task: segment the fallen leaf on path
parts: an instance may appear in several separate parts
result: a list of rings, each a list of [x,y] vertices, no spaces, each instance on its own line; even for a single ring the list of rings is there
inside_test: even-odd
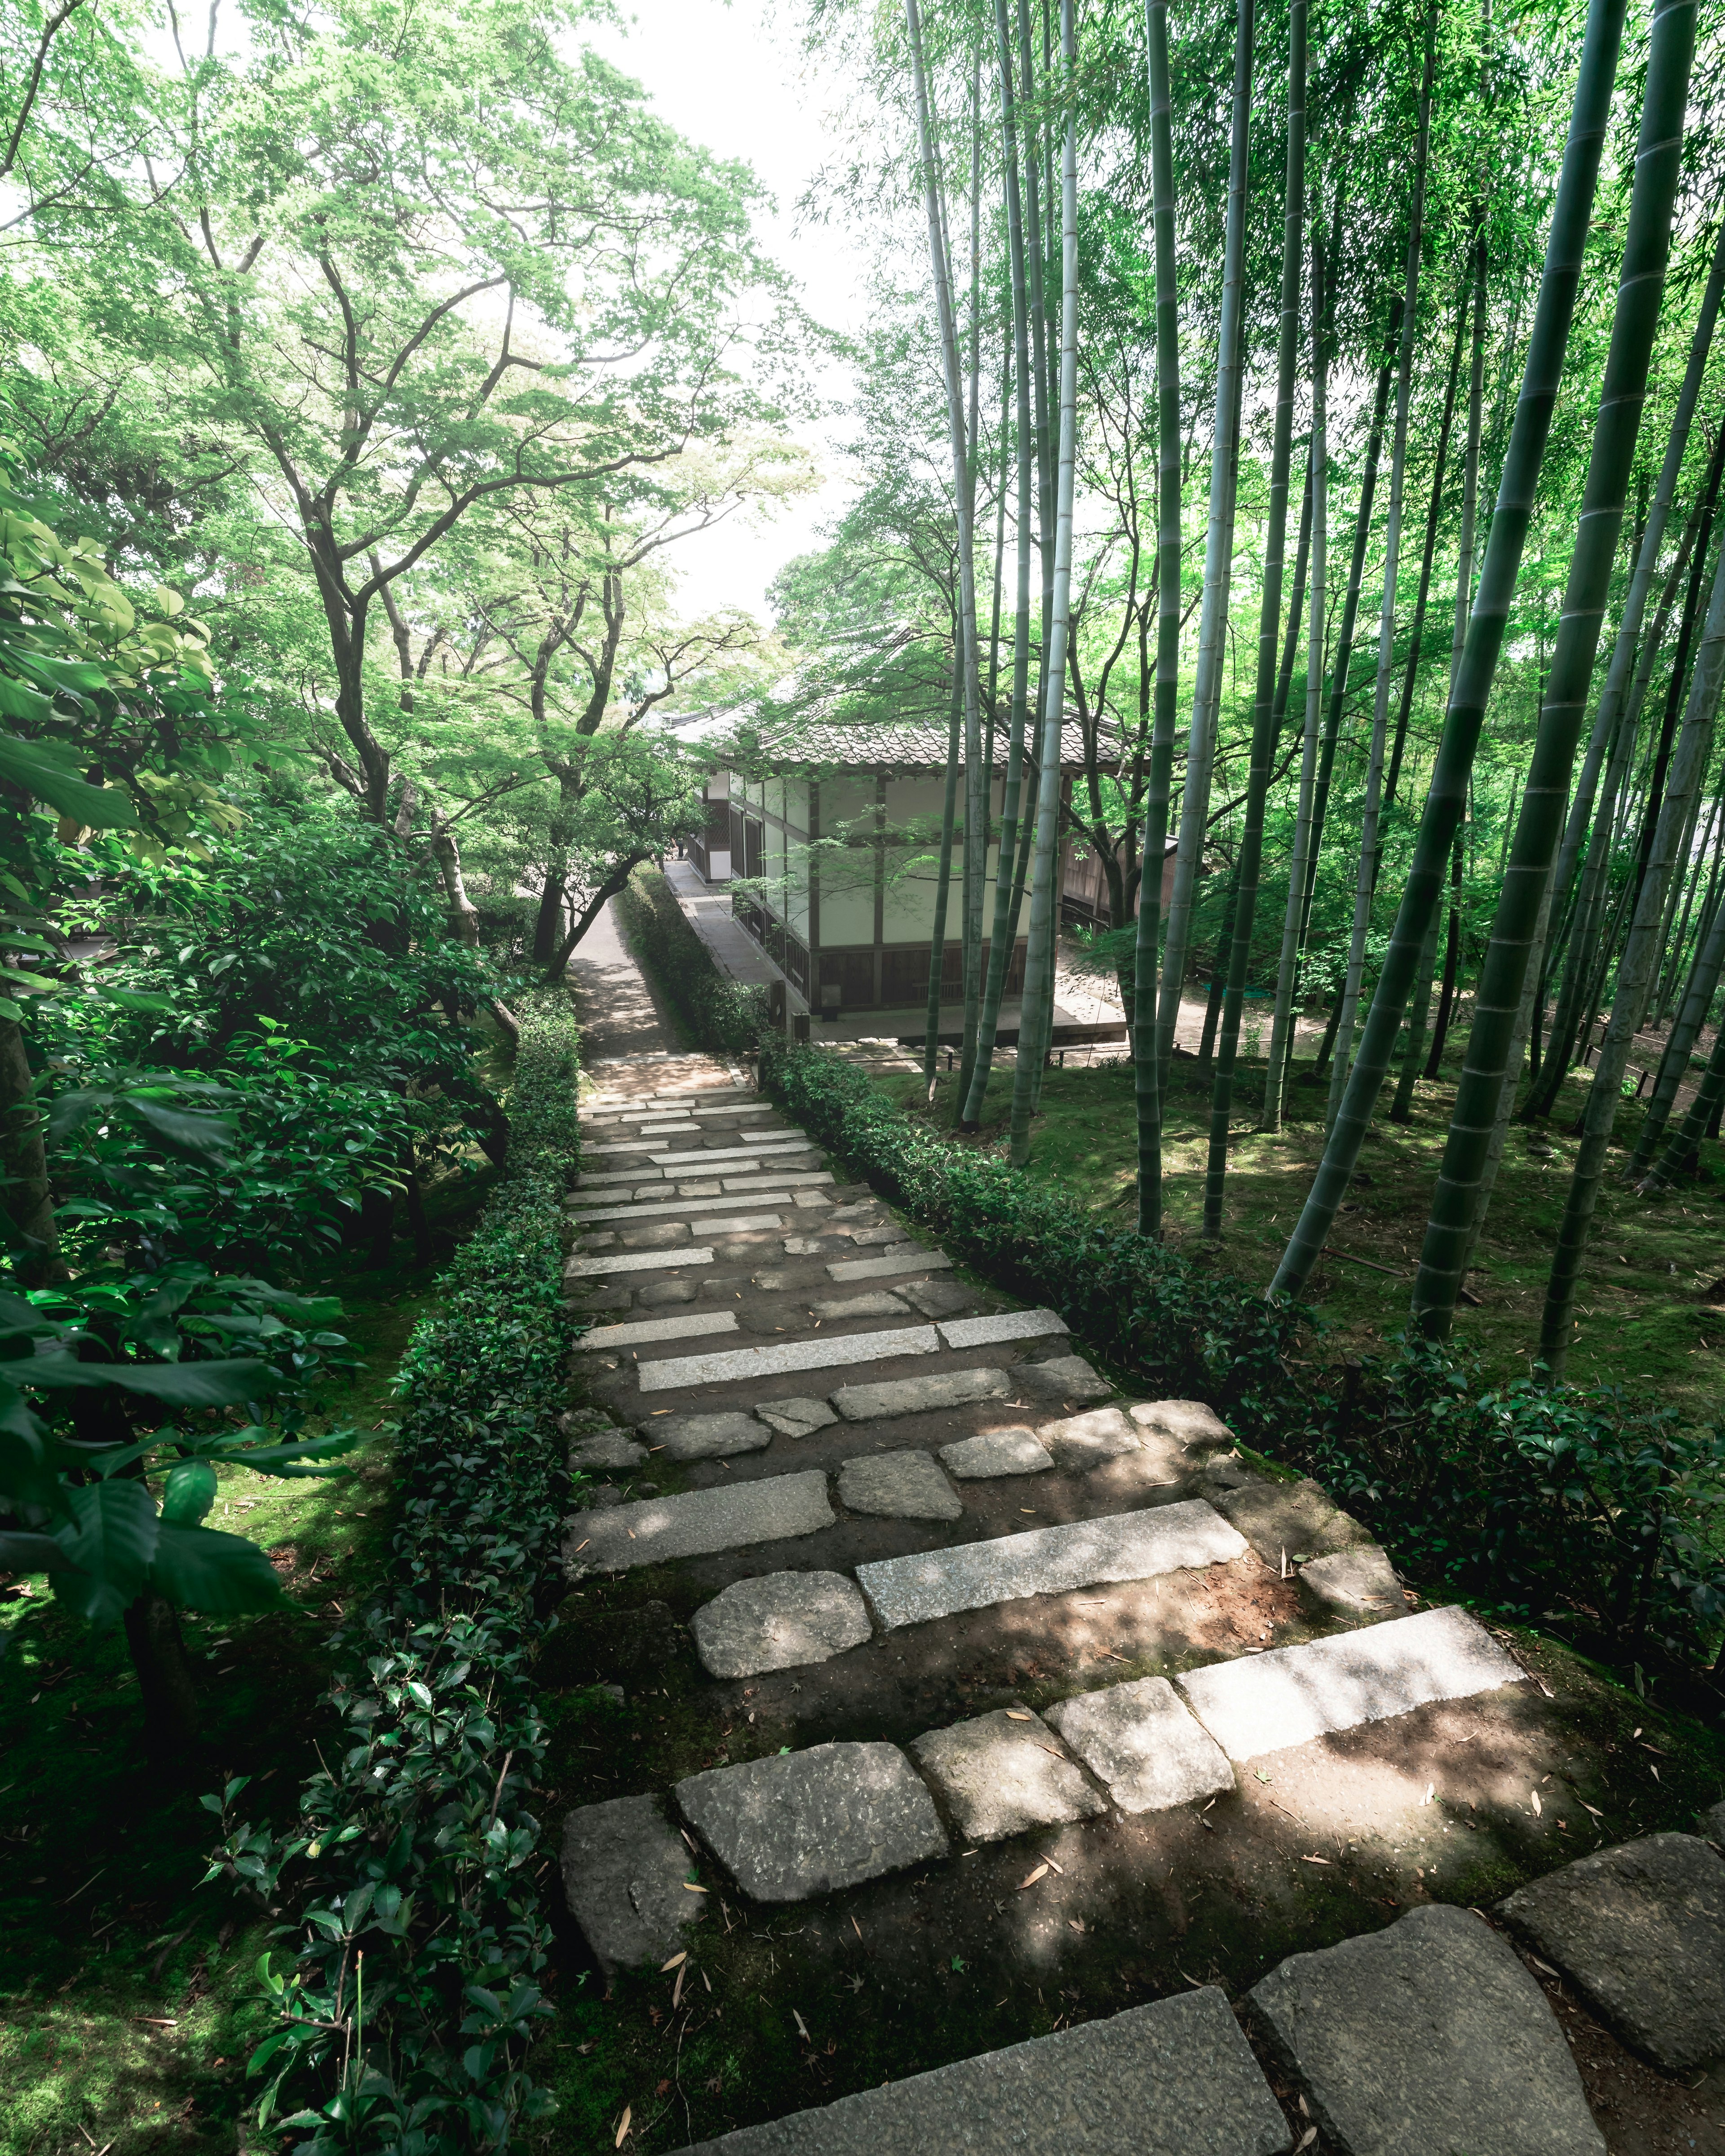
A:
[[[703,1894],[707,1893],[710,1890],[704,1886],[692,1881],[684,1881],[685,1890]]]
[[[793,2017],[799,2034],[806,2043],[811,2041],[807,2028],[798,2011],[793,2008]]]
[[[1005,1711],[1008,1717],[1016,1721],[1030,1721],[1035,1718],[1031,1712],[1022,1709],[1009,1709]]]
[[[690,1971],[686,1965],[678,1970],[671,2005],[673,2014],[680,2005],[681,1993],[685,1981]]]
[[[1301,1861],[1310,1863],[1329,1866],[1332,1861],[1314,1855],[1302,1855]]]
[[[617,2128],[613,2147],[620,2148],[629,2132],[632,2114],[632,2107],[625,2107]]]
[[[1060,1866],[1050,1856],[1046,1861],[1049,1866],[1060,1876],[1065,1876],[1064,1867]]]
[[[1046,1861],[1036,1866],[1020,1884],[1019,1891],[1023,1891],[1047,1875],[1050,1866]]]
[[[671,1970],[677,1968],[687,1959],[687,1949],[676,1954],[662,1965],[661,1973],[668,1973]]]
[[[1532,1804],[1533,1811],[1536,1816],[1543,1815],[1543,1807],[1539,1794],[1537,1789],[1532,1792]]]

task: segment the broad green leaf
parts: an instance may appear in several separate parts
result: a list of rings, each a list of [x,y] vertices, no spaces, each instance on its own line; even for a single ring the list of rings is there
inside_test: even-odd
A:
[[[62,1390],[112,1386],[175,1407],[206,1408],[239,1404],[267,1397],[280,1389],[281,1379],[270,1366],[252,1358],[178,1364],[80,1363],[68,1355],[33,1358],[27,1368],[17,1368],[14,1381],[36,1389]]]
[[[26,1575],[47,1572],[66,1572],[78,1569],[61,1543],[49,1534],[0,1530],[0,1568]]]
[[[39,744],[22,742],[14,737],[0,735],[0,778],[20,788],[64,814],[94,828],[130,828],[136,824],[131,801],[121,791],[94,787],[48,757]]]
[[[218,1491],[218,1480],[213,1468],[203,1460],[186,1460],[177,1462],[167,1473],[162,1512],[163,1522],[190,1527],[200,1523],[212,1508]]]
[[[151,1584],[177,1606],[223,1615],[259,1611],[279,1606],[285,1599],[280,1582],[264,1551],[246,1538],[217,1530],[163,1520],[150,1576]]]
[[[66,1491],[71,1520],[54,1537],[79,1571],[53,1574],[55,1596],[100,1629],[113,1623],[143,1588],[149,1566],[157,1552],[160,1528],[155,1507],[143,1482],[119,1479]]]

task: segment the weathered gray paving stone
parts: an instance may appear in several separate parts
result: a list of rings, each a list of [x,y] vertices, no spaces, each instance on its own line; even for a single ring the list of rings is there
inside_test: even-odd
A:
[[[783,1217],[776,1213],[729,1216],[703,1220],[701,1224],[701,1232],[719,1235],[775,1230],[783,1226]]]
[[[1053,1310],[1040,1308],[1027,1311],[1000,1312],[979,1317],[948,1320],[937,1326],[946,1348],[953,1351],[1064,1335],[1069,1331],[1065,1321]]]
[[[884,1630],[1031,1596],[1068,1592],[1090,1585],[1155,1577],[1169,1572],[1234,1560],[1245,1552],[1239,1535],[1203,1501],[1191,1501],[865,1564],[855,1574]]]
[[[752,1277],[751,1285],[761,1291],[773,1293],[787,1291],[797,1286],[797,1276],[790,1270],[769,1270],[755,1273]]]
[[[1040,1363],[1017,1365],[1011,1374],[1019,1393],[1027,1399],[1060,1404],[1108,1398],[1116,1389],[1081,1358],[1068,1356]]]
[[[1009,1389],[1008,1373],[993,1369],[933,1373],[912,1378],[843,1387],[829,1396],[834,1407],[844,1419],[860,1422],[901,1414],[937,1410],[1007,1396]]]
[[[617,1247],[619,1239],[614,1231],[580,1235],[577,1238],[574,1247],[578,1251],[588,1252],[605,1250]]]
[[[1104,1785],[1119,1809],[1132,1814],[1164,1810],[1234,1789],[1234,1771],[1221,1750],[1192,1716],[1166,1679],[1151,1677],[1075,1697],[1046,1711],[1044,1717]]]
[[[733,1333],[738,1330],[735,1313],[728,1310],[697,1312],[679,1317],[644,1320],[592,1329],[574,1343],[578,1352],[629,1347],[721,1333]]]
[[[723,1196],[701,1199],[665,1199],[649,1203],[572,1210],[568,1216],[575,1224],[604,1225],[652,1220],[667,1216],[696,1217],[722,1209],[736,1202]],[[790,1203],[788,1194],[781,1185],[752,1194],[763,1204]]]
[[[824,1322],[907,1314],[907,1305],[896,1295],[882,1290],[868,1293],[818,1301],[810,1306],[812,1316]]]
[[[1173,1399],[1132,1404],[1127,1412],[1141,1430],[1173,1439],[1194,1451],[1231,1449],[1235,1442],[1234,1434],[1209,1406],[1198,1401]]]
[[[622,1430],[612,1430],[589,1435],[571,1445],[567,1460],[572,1471],[600,1468],[629,1469],[643,1464],[648,1457],[645,1447],[637,1443]]]
[[[747,1412],[733,1411],[714,1414],[671,1414],[644,1420],[636,1426],[655,1450],[663,1450],[672,1460],[680,1461],[739,1455],[765,1449],[772,1441],[773,1431]]]
[[[1599,2016],[1667,2074],[1683,2074],[1725,2056],[1725,1860],[1702,1838],[1661,1832],[1593,1853],[1521,1889],[1499,1905],[1499,1912],[1514,1932],[1564,1974]]]
[[[570,1293],[567,1299],[568,1306],[577,1315],[584,1316],[628,1310],[634,1299],[629,1286],[619,1285],[600,1288],[588,1288]]]
[[[708,1181],[679,1181],[674,1185],[676,1196],[690,1199],[721,1197],[732,1186],[715,1178]],[[649,1186],[646,1190],[636,1193],[636,1196],[649,1196],[654,1194]]]
[[[1253,1989],[1250,2002],[1282,2064],[1303,2088],[1317,2123],[1342,2156],[1605,2156],[1606,2143],[1590,2116],[1574,2059],[1539,1987],[1507,1943],[1476,1914],[1450,1906],[1414,1908],[1384,1930],[1319,1952],[1292,1955]]]
[[[1312,1560],[1300,1568],[1301,1583],[1323,1608],[1348,1614],[1394,1614],[1406,1610],[1399,1581],[1382,1548],[1373,1545],[1348,1549]]]
[[[685,1884],[692,1870],[688,1848],[667,1820],[657,1796],[642,1795],[602,1802],[575,1810],[564,1823],[560,1864],[566,1900],[602,1969],[609,1974],[663,1959],[682,1946],[706,1897],[688,1892]]]
[[[710,1674],[719,1678],[735,1678],[823,1662],[870,1639],[872,1630],[863,1596],[851,1580],[833,1572],[783,1572],[736,1583],[696,1611],[691,1625],[700,1658]]]
[[[947,1853],[948,1842],[927,1789],[897,1747],[886,1743],[834,1743],[702,1773],[677,1784],[674,1794],[683,1813],[747,1896],[762,1902],[794,1902],[845,1888]]]
[[[803,1210],[824,1210],[830,1207],[832,1201],[823,1191],[812,1188],[795,1188],[792,1194],[794,1206]]]
[[[1283,2156],[1291,2141],[1282,2116],[1220,1989],[1205,1987],[941,2068],[696,2145],[680,2156]]]
[[[849,1511],[879,1517],[951,1520],[963,1517],[963,1503],[930,1454],[922,1450],[906,1450],[860,1456],[842,1462],[837,1489],[840,1503]]]
[[[758,1404],[754,1411],[758,1419],[780,1435],[793,1438],[806,1436],[837,1421],[838,1416],[824,1400],[812,1397],[799,1396]]]
[[[872,1225],[880,1224],[886,1217],[880,1205],[874,1200],[862,1200],[847,1203],[834,1209],[832,1218],[835,1223]]]
[[[893,1247],[877,1258],[842,1260],[826,1266],[829,1276],[836,1283],[885,1277],[907,1271],[924,1272],[950,1269],[955,1260],[942,1254],[927,1252],[915,1245],[902,1245]]]
[[[626,1250],[637,1252],[661,1251],[691,1241],[691,1229],[684,1222],[663,1222],[637,1226],[621,1231],[617,1239]],[[583,1238],[583,1248],[597,1239]],[[678,1261],[681,1263],[683,1254],[680,1253]]]
[[[1304,1478],[1291,1483],[1255,1481],[1215,1500],[1266,1563],[1277,1563],[1283,1551],[1291,1560],[1297,1554],[1322,1555],[1373,1542],[1365,1527],[1340,1509],[1317,1481]]]
[[[1045,1722],[1022,1709],[998,1711],[919,1737],[909,1748],[960,1834],[973,1842],[993,1841],[1040,1827],[1075,1822],[1105,1812],[1106,1804],[1072,1760],[1055,1752]]]
[[[636,1300],[639,1307],[647,1308],[693,1303],[699,1299],[701,1284],[697,1281],[675,1279],[647,1284],[636,1291]]]
[[[938,1340],[932,1326],[860,1334],[834,1333],[811,1339],[655,1362],[641,1365],[639,1378],[642,1391],[679,1389],[689,1386],[765,1379],[785,1374],[937,1352]]]
[[[783,1246],[787,1255],[796,1257],[818,1256],[843,1245],[834,1239],[817,1238],[803,1235],[786,1236]]]
[[[572,1257],[562,1270],[564,1281],[588,1281],[605,1278],[614,1272],[652,1272],[660,1265],[711,1265],[715,1255],[710,1250],[681,1250],[672,1257],[660,1257],[657,1250],[619,1250],[616,1257]]]
[[[1142,1448],[1137,1430],[1126,1414],[1117,1409],[1101,1408],[1040,1425],[1035,1435],[1060,1466],[1069,1471],[1080,1471]]]
[[[1326,1734],[1399,1715],[1433,1702],[1466,1697],[1527,1679],[1523,1671],[1469,1613],[1454,1607],[1430,1610],[1299,1645],[1188,1671],[1178,1681],[1190,1707],[1232,1759],[1248,1759]]]
[[[583,1173],[577,1177],[575,1187],[578,1190],[614,1188],[620,1186],[632,1186],[664,1178],[658,1168],[639,1168],[619,1169],[593,1173]]]
[[[599,1517],[582,1515],[567,1523],[562,1556],[566,1572],[572,1578],[798,1537],[832,1526],[836,1517],[829,1502],[825,1475],[812,1471],[618,1506]]]
[[[937,1319],[959,1315],[973,1306],[977,1299],[975,1291],[961,1282],[941,1280],[901,1284],[893,1291],[926,1318]]]
[[[937,1456],[951,1474],[961,1479],[976,1479],[1045,1471],[1054,1467],[1054,1459],[1029,1428],[1015,1427],[987,1432],[940,1447]]]
[[[703,1167],[715,1163],[734,1163],[750,1161],[771,1162],[785,1158],[794,1158],[819,1151],[811,1141],[798,1141],[775,1135],[772,1142],[754,1146],[706,1147],[652,1153],[649,1158],[656,1166],[686,1168],[692,1162],[699,1162]],[[724,1172],[733,1172],[728,1165]]]
[[[860,1247],[901,1244],[904,1232],[897,1223],[886,1222],[877,1225],[854,1226],[850,1231],[854,1245]]]

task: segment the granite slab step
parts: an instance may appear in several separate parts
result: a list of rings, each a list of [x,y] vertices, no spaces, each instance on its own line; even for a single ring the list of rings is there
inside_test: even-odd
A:
[[[759,1133],[760,1142],[754,1146],[693,1147],[650,1154],[649,1158],[656,1166],[686,1168],[692,1160],[705,1164],[726,1162],[772,1160],[784,1155],[818,1152],[822,1150],[814,1141],[786,1133]]]
[[[1284,2156],[1293,2138],[1221,1989],[1208,1986],[872,2089],[691,2147],[680,2156]]]
[[[739,1329],[734,1312],[723,1310],[692,1313],[680,1317],[624,1322],[590,1330],[574,1342],[575,1352],[625,1348],[702,1336],[736,1332]]]
[[[998,1604],[1233,1561],[1245,1553],[1245,1540],[1202,1499],[1141,1510],[861,1565],[855,1574],[882,1629],[889,1630]]]
[[[939,1372],[910,1378],[841,1387],[829,1396],[831,1404],[845,1421],[865,1422],[906,1414],[937,1411],[1009,1396],[1019,1373],[984,1367],[979,1369]]]
[[[926,1326],[865,1333],[839,1333],[798,1342],[788,1342],[711,1354],[664,1359],[641,1365],[639,1380],[642,1391],[661,1391],[695,1385],[759,1380],[793,1373],[845,1368],[856,1363],[938,1352],[941,1346],[934,1327]]]
[[[566,1216],[574,1224],[583,1226],[644,1221],[673,1216],[687,1218],[735,1207],[735,1199],[722,1197],[702,1199],[676,1199],[599,1208],[572,1208]],[[788,1190],[778,1187],[750,1194],[763,1204],[790,1203]]]
[[[711,1265],[715,1253],[710,1246],[685,1246],[664,1251],[637,1250],[584,1257],[572,1257],[567,1260],[563,1270],[564,1280],[589,1278],[617,1273]]]
[[[1133,1814],[1164,1810],[1233,1790],[1235,1781],[1231,1766],[1216,1743],[1194,1718],[1165,1678],[1150,1677],[1076,1696],[1046,1710],[1044,1717],[1102,1784],[1120,1810]]]
[[[659,1961],[683,1948],[706,1898],[685,1888],[694,1870],[688,1847],[666,1820],[660,1798],[644,1794],[590,1804],[569,1814],[565,1822],[560,1856],[565,1899],[607,1975]]]
[[[1042,1720],[1020,1707],[993,1712],[913,1739],[909,1749],[958,1832],[970,1843],[992,1842],[1041,1828],[1075,1823],[1105,1813],[1106,1803]]]
[[[1230,1758],[1243,1761],[1441,1701],[1466,1697],[1527,1680],[1522,1669],[1468,1612],[1450,1606],[1187,1672],[1177,1681],[1189,1704]]]
[[[838,1282],[885,1278],[908,1271],[926,1272],[952,1268],[955,1261],[943,1254],[925,1250],[914,1245],[904,1245],[890,1249],[880,1256],[872,1259],[841,1260],[829,1264],[826,1269],[830,1278]]]
[[[566,1524],[562,1549],[565,1572],[571,1579],[801,1537],[835,1523],[824,1473],[807,1471],[617,1506],[604,1511],[578,1514]]]
[[[821,1663],[871,1638],[872,1627],[862,1595],[851,1580],[835,1572],[778,1573],[737,1582],[696,1611],[691,1626],[700,1659],[710,1674],[720,1679],[733,1679]]]
[[[1026,1311],[999,1312],[985,1316],[945,1320],[936,1326],[945,1346],[953,1351],[1065,1335],[1069,1331],[1065,1321],[1054,1311],[1040,1308]]]
[[[926,1786],[896,1745],[876,1743],[832,1743],[697,1774],[675,1785],[676,1804],[697,1833],[751,1899],[770,1903],[800,1901],[846,1888],[948,1853],[949,1843]]]

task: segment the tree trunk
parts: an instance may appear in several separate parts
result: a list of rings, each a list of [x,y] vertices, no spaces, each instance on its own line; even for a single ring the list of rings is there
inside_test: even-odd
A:
[[[1624,0],[1591,0],[1572,116],[1524,374],[1463,659],[1441,736],[1407,882],[1348,1085],[1312,1188],[1271,1287],[1271,1294],[1299,1294],[1317,1263],[1353,1176],[1392,1050],[1462,808],[1512,602],[1564,361],[1575,298],[1582,270],[1623,25]]]
[[[16,1021],[0,1018],[0,1199],[23,1254],[16,1268],[25,1286],[47,1286],[67,1281],[70,1272],[60,1254],[43,1134],[44,1125],[37,1101],[23,1032]]]
[[[1061,776],[1061,723],[1068,637],[1076,449],[1077,263],[1076,121],[1069,105],[1062,152],[1062,285],[1059,452],[1054,579],[1050,645],[1044,670],[1044,711],[1027,967],[1014,1074],[1010,1133],[1011,1164],[1022,1167],[1028,1159],[1030,1117],[1050,1034],[1058,894],[1055,891]],[[1060,0],[1061,52],[1066,85],[1070,85],[1076,64],[1073,0]]]
[[[1135,942],[1132,1021],[1137,1178],[1137,1229],[1141,1235],[1158,1239],[1162,1229],[1162,1089],[1156,1034],[1158,941],[1178,700],[1181,582],[1181,418],[1179,387],[1175,182],[1171,136],[1171,92],[1167,37],[1167,0],[1146,0],[1147,65],[1150,106],[1158,403],[1158,632],[1153,720]]]
[[[1700,783],[1709,752],[1725,665],[1725,554],[1721,555],[1690,690],[1687,707],[1617,978],[1611,1016],[1588,1096],[1579,1149],[1548,1282],[1539,1350],[1553,1383],[1563,1378],[1572,1327],[1571,1314],[1619,1103],[1622,1076],[1654,966],[1666,881],[1692,796]],[[1666,8],[1675,13],[1681,0],[1666,0]]]
[[[1273,425],[1269,510],[1260,603],[1254,719],[1244,826],[1230,904],[1231,929],[1218,954],[1218,973],[1225,978],[1211,1110],[1203,1233],[1207,1240],[1220,1240],[1240,1024],[1256,912],[1266,807],[1278,732],[1275,695],[1286,527],[1305,212],[1307,0],[1291,0],[1287,137],[1276,405]]]
[[[1725,1103],[1725,1024],[1720,1024],[1702,1081],[1681,1127],[1668,1142],[1663,1154],[1639,1187],[1647,1195],[1666,1187],[1692,1168],[1704,1136],[1717,1136],[1722,1103]]]
[[[1661,0],[1654,21],[1635,174],[1611,339],[1561,617],[1510,861],[1502,878],[1491,936],[1476,995],[1473,1021],[1414,1291],[1413,1312],[1428,1338],[1447,1337],[1474,1232],[1472,1218],[1506,1090],[1514,1086],[1525,1042],[1527,975],[1548,916],[1550,874],[1560,834],[1622,521],[1659,314],[1680,166],[1682,126],[1694,43],[1694,0]]]
[[[1173,886],[1170,896],[1158,1024],[1158,1052],[1163,1087],[1173,1053],[1186,968],[1194,906],[1208,824],[1211,771],[1224,645],[1237,470],[1236,449],[1241,369],[1245,227],[1255,0],[1236,0],[1236,36],[1221,309],[1201,627]]]
[[[1681,1009],[1665,1046],[1651,1096],[1634,1152],[1624,1173],[1626,1181],[1641,1182],[1657,1151],[1681,1083],[1687,1075],[1696,1044],[1706,1022],[1725,965],[1725,906],[1716,908],[1689,976]]]
[[[456,940],[470,947],[477,948],[480,942],[477,911],[466,895],[459,845],[454,830],[447,822],[437,820],[431,846],[444,888],[449,909],[450,930]]]
[[[148,1588],[124,1610],[123,1624],[129,1651],[140,1682],[146,1755],[154,1768],[179,1780],[197,1764],[195,1752],[199,1730],[199,1717],[191,1667],[175,1609],[160,1593]]]
[[[1452,852],[1450,875],[1450,902],[1447,923],[1445,961],[1437,1016],[1424,1075],[1428,1081],[1438,1078],[1458,988],[1461,946],[1462,841],[1459,831]]]

